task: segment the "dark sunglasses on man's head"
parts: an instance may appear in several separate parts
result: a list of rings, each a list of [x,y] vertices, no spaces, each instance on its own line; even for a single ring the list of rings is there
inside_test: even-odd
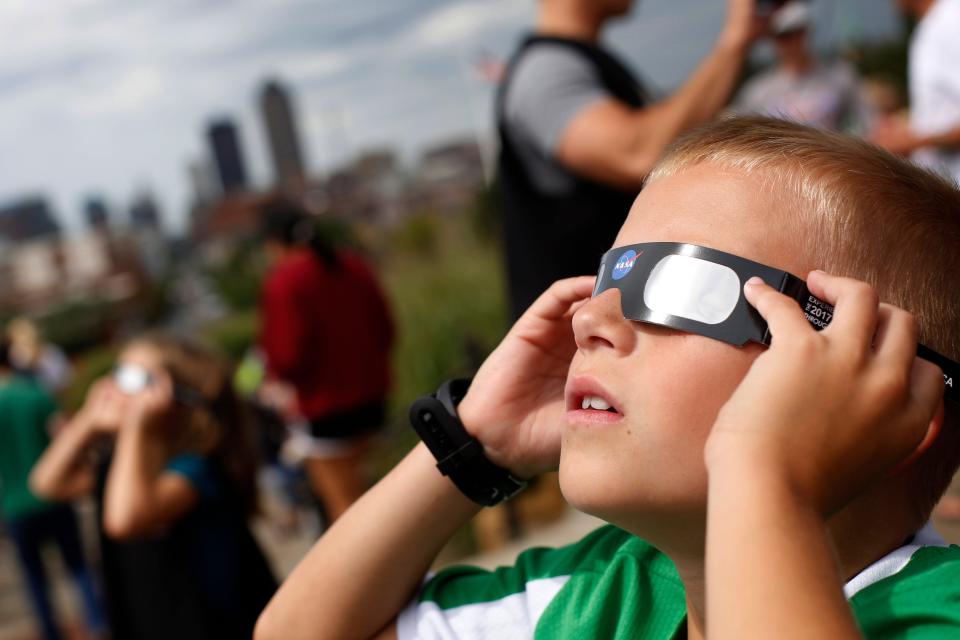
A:
[[[765,321],[743,296],[743,284],[754,275],[799,303],[809,323],[819,331],[828,326],[833,317],[833,306],[813,295],[803,280],[787,272],[711,248],[685,243],[655,242],[616,247],[603,255],[593,296],[614,288],[620,291],[622,313],[626,319],[668,327],[723,341],[740,347],[750,341],[770,346],[771,336]],[[944,373],[946,398],[960,402],[960,390],[955,389],[954,380],[960,377],[960,364],[922,345],[918,345],[917,356],[940,366]]]

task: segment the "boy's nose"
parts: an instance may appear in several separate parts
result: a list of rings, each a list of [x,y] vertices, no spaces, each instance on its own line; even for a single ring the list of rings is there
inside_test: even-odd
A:
[[[572,321],[575,340],[579,349],[584,351],[601,348],[610,348],[625,354],[632,351],[636,337],[631,321],[624,318],[621,308],[619,289],[610,289],[588,301],[574,315]]]

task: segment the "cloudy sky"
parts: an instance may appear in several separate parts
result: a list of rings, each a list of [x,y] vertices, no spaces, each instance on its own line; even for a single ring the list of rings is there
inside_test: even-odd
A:
[[[425,145],[454,135],[490,132],[490,88],[472,67],[481,51],[503,57],[533,19],[536,0],[106,0],[2,0],[0,12],[0,202],[32,193],[47,194],[61,220],[76,228],[85,196],[100,193],[115,210],[126,209],[134,194],[147,189],[159,199],[168,227],[181,230],[190,193],[187,164],[206,155],[203,132],[209,118],[228,114],[240,123],[242,151],[255,183],[268,181],[266,142],[255,104],[258,85],[267,77],[279,77],[293,89],[309,168],[317,174],[368,146],[393,145],[410,158]],[[725,0],[641,0],[633,14],[610,31],[609,40],[655,89],[674,87],[707,51],[723,19]],[[819,0],[817,38],[824,44],[895,34],[900,29],[890,0]]]

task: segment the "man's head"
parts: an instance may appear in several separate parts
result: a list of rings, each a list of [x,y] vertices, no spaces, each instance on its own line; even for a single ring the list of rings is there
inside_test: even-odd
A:
[[[772,37],[781,63],[793,66],[803,66],[809,56],[808,41],[808,35],[812,20],[812,11],[809,3],[803,0],[792,0],[775,10],[770,18],[770,33]]]
[[[626,15],[630,12],[637,0],[541,0],[541,10],[562,12],[568,15],[577,15],[596,23],[601,24],[611,19]]]
[[[960,194],[940,179],[859,141],[776,120],[743,117],[714,123],[680,140],[655,169],[616,239],[615,246],[652,241],[688,242],[712,247],[803,276],[814,268],[871,282],[882,299],[915,313],[923,343],[955,360],[960,356],[960,290],[948,275],[960,272]],[[609,290],[588,302],[573,318],[579,351],[572,362],[569,385],[575,403],[583,396],[601,396],[620,414],[597,413],[572,420],[564,434],[561,462],[561,484],[568,499],[576,506],[651,537],[673,535],[687,525],[703,528],[707,483],[702,450],[714,418],[763,348],[754,344],[740,349],[712,339],[624,320],[617,290]],[[935,444],[903,477],[911,484],[921,521],[949,481],[960,451],[956,411],[950,407],[945,428]]]

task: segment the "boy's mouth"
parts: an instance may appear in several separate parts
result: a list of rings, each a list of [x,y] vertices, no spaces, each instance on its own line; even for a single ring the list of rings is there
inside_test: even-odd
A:
[[[566,392],[566,403],[568,411],[577,413],[586,412],[596,416],[605,415],[611,418],[615,417],[619,418],[622,414],[619,404],[616,400],[597,380],[590,376],[572,376],[568,381]]]
[[[581,410],[595,410],[613,413],[619,413],[607,400],[599,396],[584,396],[581,400]]]

